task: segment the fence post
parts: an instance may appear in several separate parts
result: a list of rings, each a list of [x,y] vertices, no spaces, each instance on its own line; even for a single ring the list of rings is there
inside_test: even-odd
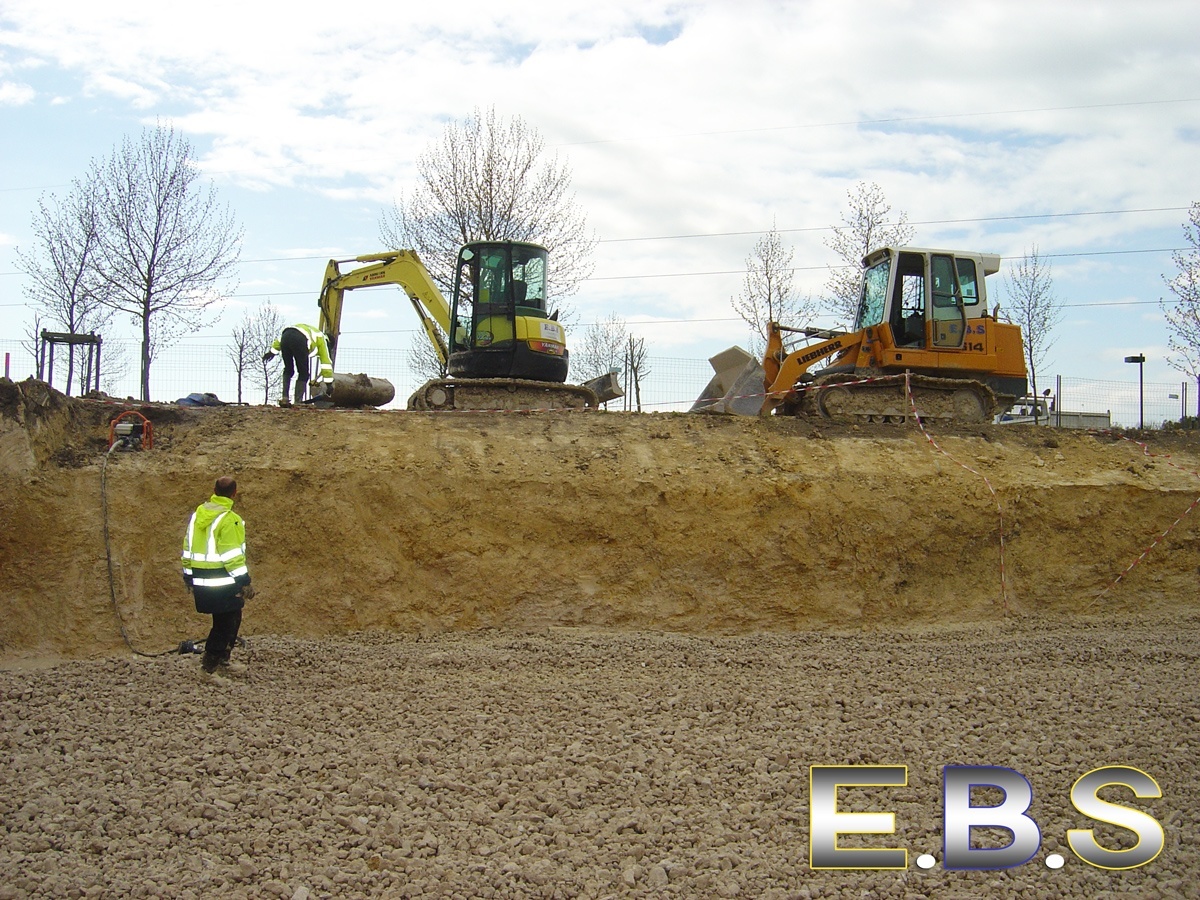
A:
[[[1056,392],[1055,415],[1055,427],[1061,427],[1061,412],[1063,403],[1062,388],[1062,375],[1056,375]]]

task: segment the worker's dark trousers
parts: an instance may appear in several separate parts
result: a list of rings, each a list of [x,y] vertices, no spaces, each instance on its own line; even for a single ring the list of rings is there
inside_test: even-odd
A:
[[[294,327],[283,328],[280,338],[280,350],[284,363],[282,396],[284,400],[290,399],[290,388],[293,376],[297,377],[296,404],[302,400],[310,377],[309,354],[308,342],[304,333]]]
[[[212,614],[213,621],[212,628],[205,643],[205,650],[202,660],[202,666],[206,672],[213,672],[218,665],[229,660],[231,651],[235,646],[242,618],[242,609],[237,609],[232,611]]]

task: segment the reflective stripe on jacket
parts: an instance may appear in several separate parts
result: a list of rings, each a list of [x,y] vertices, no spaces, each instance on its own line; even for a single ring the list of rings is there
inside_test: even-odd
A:
[[[232,510],[233,499],[215,495],[198,507],[191,517],[184,537],[181,558],[184,575],[190,578],[194,587],[236,590],[250,583],[246,554],[244,520]]]
[[[319,363],[319,379],[326,383],[331,383],[333,379],[333,368],[326,335],[319,328],[303,323],[288,326],[305,335],[307,341],[309,357],[316,356]],[[276,338],[272,345],[272,352],[278,354],[281,350],[281,338]]]

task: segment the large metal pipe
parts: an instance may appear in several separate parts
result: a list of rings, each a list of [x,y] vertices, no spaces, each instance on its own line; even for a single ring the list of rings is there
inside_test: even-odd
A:
[[[392,401],[395,396],[395,388],[388,379],[376,378],[363,374],[352,374],[334,373],[330,397],[334,407],[345,408],[380,407]]]

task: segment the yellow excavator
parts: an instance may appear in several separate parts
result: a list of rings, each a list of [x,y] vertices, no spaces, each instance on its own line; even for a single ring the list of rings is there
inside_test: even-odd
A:
[[[549,252],[542,246],[515,241],[477,241],[462,246],[457,255],[452,300],[447,301],[415,251],[404,249],[329,261],[319,301],[321,329],[326,333],[335,366],[344,295],[348,290],[383,285],[399,286],[406,293],[441,364],[444,376],[425,383],[408,399],[408,409],[420,410],[592,408],[621,394],[614,380],[599,379],[586,385],[566,384],[569,360],[564,327],[546,309]],[[344,272],[342,266],[355,263],[362,264]]]
[[[863,258],[864,276],[854,330],[846,332],[812,328],[792,328],[770,322],[767,346],[761,365],[753,361],[715,391],[712,383],[692,411],[812,416],[852,422],[902,422],[914,418],[960,423],[990,422],[1028,392],[1021,328],[998,320],[998,308],[988,310],[985,277],[999,272],[1000,257],[996,254],[886,246]],[[798,334],[811,343],[789,350],[785,345],[785,335]]]

